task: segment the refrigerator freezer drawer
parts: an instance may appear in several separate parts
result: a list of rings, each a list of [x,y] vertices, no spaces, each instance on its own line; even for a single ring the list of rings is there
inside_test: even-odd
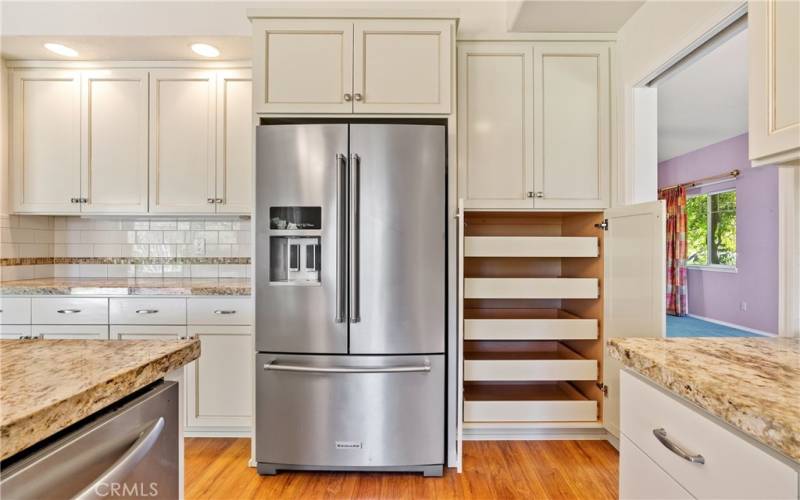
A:
[[[408,467],[444,463],[445,394],[444,393],[445,355],[375,356],[326,356],[258,354],[256,360],[257,385],[256,412],[256,457],[259,464],[281,464],[323,469]]]

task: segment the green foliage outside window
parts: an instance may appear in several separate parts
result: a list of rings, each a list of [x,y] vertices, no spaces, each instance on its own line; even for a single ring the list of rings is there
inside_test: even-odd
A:
[[[726,191],[718,193],[697,195],[687,198],[687,264],[700,266],[717,265],[735,267],[736,263],[736,191]]]

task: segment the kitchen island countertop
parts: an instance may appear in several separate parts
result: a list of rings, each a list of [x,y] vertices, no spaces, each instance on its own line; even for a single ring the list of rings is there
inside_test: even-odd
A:
[[[200,341],[196,339],[173,341],[141,340],[38,340],[0,340],[0,459],[4,459],[35,444],[59,431],[162,378],[168,373],[198,358],[200,354]]]
[[[758,441],[795,461],[800,463],[800,338],[728,338],[724,339],[702,338],[613,338],[608,341],[609,353],[626,367],[690,402]]]

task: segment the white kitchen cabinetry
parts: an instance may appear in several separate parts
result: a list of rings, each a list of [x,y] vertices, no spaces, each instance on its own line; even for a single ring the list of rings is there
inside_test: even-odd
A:
[[[226,326],[212,325],[208,326],[190,325],[188,331],[189,336],[200,338],[202,357],[187,366],[187,427],[202,428],[214,427],[231,428],[250,428],[252,418],[252,365],[252,326]]]
[[[153,326],[131,325],[110,325],[110,340],[174,340],[185,339],[187,336],[187,330],[186,326],[168,325],[170,326]]]
[[[200,70],[155,70],[150,73],[150,212],[155,213],[213,213],[215,208],[216,144],[216,72]]]
[[[533,51],[531,45],[516,43],[461,43],[458,48],[459,66],[458,85],[459,142],[460,188],[466,208],[533,208],[533,202],[529,195],[533,190]]]
[[[450,113],[453,20],[395,19],[344,20],[340,19],[253,19],[254,43],[255,111],[262,113]]]
[[[748,4],[749,87],[749,155],[754,166],[784,163],[800,166],[800,3],[796,0],[750,0]]]
[[[80,170],[81,141],[80,118],[80,72],[68,70],[20,70],[12,72],[11,173],[13,188],[14,210],[21,213],[80,213],[80,205],[77,200],[81,197]]]
[[[31,335],[34,337],[48,340],[63,339],[96,340],[108,340],[108,325],[31,325]]]
[[[610,45],[606,43],[562,42],[465,42],[459,44],[459,190],[467,209],[599,209],[609,207],[611,142],[610,133]]]
[[[85,200],[80,204],[81,212],[96,213],[147,213],[148,181],[148,74],[146,70],[109,69],[82,72],[82,114],[81,197]]]
[[[237,213],[248,214],[252,211],[253,143],[254,130],[252,118],[252,79],[250,70],[227,70],[218,72],[217,89],[217,144],[215,201],[217,213]]]
[[[767,498],[798,499],[798,473],[796,469],[775,457],[676,396],[668,393],[640,377],[624,370],[621,374],[621,439],[628,439],[621,450],[620,471],[620,492],[624,499],[625,492],[636,492],[644,497],[662,497],[666,493],[657,489],[669,476],[694,498]],[[644,485],[641,478],[653,473],[653,464],[664,472],[660,480]],[[704,463],[693,462],[683,457],[681,453],[694,457],[702,457]],[[632,459],[631,452],[635,455],[645,455],[649,460]],[[674,442],[680,449],[667,447]],[[680,490],[672,488],[672,492],[679,494]],[[661,440],[655,434],[660,432]]]

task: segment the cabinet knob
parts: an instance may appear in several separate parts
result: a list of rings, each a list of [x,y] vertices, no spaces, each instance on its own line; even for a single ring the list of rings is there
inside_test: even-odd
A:
[[[362,94],[358,93],[355,93],[354,96],[355,101],[362,101],[363,99],[363,98]]]
[[[224,200],[221,198],[215,198],[214,202],[218,204],[220,204],[224,203]]]
[[[350,102],[352,99],[352,95],[348,93],[345,93],[344,95],[344,99],[346,102]]]
[[[71,198],[70,197],[70,202],[73,203],[80,203],[80,199],[75,197]]]
[[[529,191],[528,193],[527,191],[527,198],[532,198],[534,197],[534,193]]]
[[[213,198],[208,198],[207,201],[207,203],[211,204],[215,203],[215,199]]]
[[[534,194],[535,198],[544,198],[544,193],[542,192],[537,192]]]

